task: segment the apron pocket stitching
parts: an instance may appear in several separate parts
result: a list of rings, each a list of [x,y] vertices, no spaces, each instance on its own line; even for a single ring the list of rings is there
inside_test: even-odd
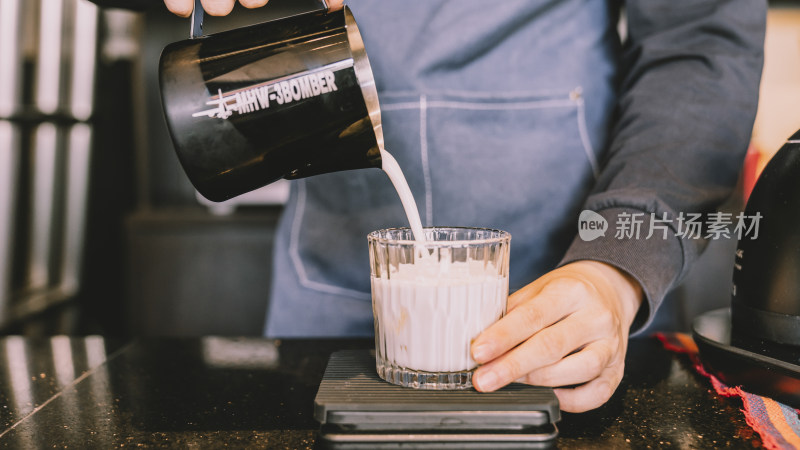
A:
[[[473,110],[521,110],[538,109],[562,107],[575,107],[575,100],[564,99],[562,100],[536,100],[512,103],[498,102],[469,102],[461,101],[439,100],[428,102],[428,106],[432,108],[443,108]]]
[[[418,100],[414,102],[403,102],[391,104],[388,104],[381,106],[381,111],[392,111],[412,109],[416,109],[420,108],[420,104]]]
[[[564,97],[565,92],[570,92],[571,88],[560,88],[558,89],[550,89],[519,91],[502,92],[467,90],[455,90],[437,89],[432,91],[424,92],[424,94],[433,94],[448,97],[456,97],[466,99],[472,99],[485,101],[500,100],[537,99],[537,100],[550,99],[559,99]],[[397,90],[395,91],[380,91],[380,98],[415,97],[421,94],[419,91],[407,90]]]
[[[535,99],[510,103],[503,101],[428,100],[425,94],[419,94],[418,101],[403,101],[382,105],[381,110],[386,111],[411,110],[416,109],[420,111],[420,150],[425,189],[425,204],[426,226],[433,226],[433,199],[428,140],[428,110],[432,108],[470,110],[523,110],[572,107],[576,109],[576,117],[581,143],[593,173],[597,178],[598,164],[588,137],[583,97],[571,98],[553,98]],[[300,285],[308,289],[324,293],[348,297],[360,300],[369,300],[372,293],[338,286],[334,284],[312,280],[308,276],[303,258],[300,253],[299,237],[305,213],[306,203],[306,191],[305,180],[295,180],[297,191],[297,201],[292,220],[289,248],[290,257],[299,281]],[[501,100],[531,97],[531,93],[512,93],[501,96],[481,97],[481,93],[471,92],[470,99],[480,100],[481,98]],[[447,94],[459,93],[452,91]]]
[[[297,194],[298,198],[292,221],[292,227],[290,235],[289,252],[292,262],[299,279],[300,284],[305,288],[329,294],[345,296],[361,300],[367,300],[371,299],[371,293],[346,288],[331,284],[310,280],[307,275],[302,257],[299,252],[299,235],[305,209],[306,205],[306,193],[305,180],[296,180]]]

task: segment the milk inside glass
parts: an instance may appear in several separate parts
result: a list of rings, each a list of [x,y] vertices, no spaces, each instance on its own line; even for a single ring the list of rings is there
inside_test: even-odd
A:
[[[480,262],[472,261],[452,264],[444,273],[441,267],[430,267],[437,261],[429,260],[419,264],[401,264],[398,269],[389,279],[373,278],[374,311],[381,328],[377,337],[378,345],[383,351],[385,358],[398,366],[428,372],[452,372],[473,370],[477,365],[470,355],[469,344],[478,334],[500,318],[505,312],[508,282],[506,277],[495,275],[493,266],[484,272]]]
[[[472,228],[424,228],[424,243],[414,239],[410,229],[377,230],[369,235],[377,368],[379,376],[392,383],[423,389],[461,389],[470,387],[472,371],[477,365],[470,355],[470,342],[505,313],[508,290],[508,263],[510,235],[503,231]]]

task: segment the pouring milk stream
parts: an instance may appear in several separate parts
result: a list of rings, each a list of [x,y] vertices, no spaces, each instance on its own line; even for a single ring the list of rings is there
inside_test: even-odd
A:
[[[417,242],[424,242],[425,238],[419,212],[414,197],[398,163],[392,155],[384,149],[380,149],[382,161],[382,170],[387,174],[399,196],[415,238]]]

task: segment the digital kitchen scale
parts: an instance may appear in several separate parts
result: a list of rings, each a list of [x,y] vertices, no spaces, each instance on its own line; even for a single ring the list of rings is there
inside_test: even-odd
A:
[[[348,350],[334,353],[330,359],[315,399],[314,417],[321,423],[320,442],[324,447],[341,449],[404,448],[435,448],[446,449],[479,448],[492,449],[515,448],[547,448],[552,446],[558,433],[555,423],[561,419],[558,401],[552,389],[514,383],[493,393],[479,393],[473,389],[444,391],[412,389],[391,384],[379,378],[376,372],[374,353],[367,350]]]

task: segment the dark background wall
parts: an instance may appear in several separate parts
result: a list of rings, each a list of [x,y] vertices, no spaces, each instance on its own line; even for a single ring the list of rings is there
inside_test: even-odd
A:
[[[161,51],[168,43],[189,37],[189,20],[171,15],[161,3],[154,1],[154,6],[137,14],[131,31],[138,45],[134,57],[111,61],[99,60],[97,94],[97,133],[92,175],[91,203],[84,284],[80,295],[70,306],[41,316],[45,324],[30,321],[24,328],[29,330],[48,329],[55,332],[98,333],[109,335],[262,335],[270,283],[273,234],[282,208],[280,204],[240,207],[225,215],[216,215],[198,202],[195,191],[184,174],[175,155],[162,115],[158,82],[158,63]],[[247,10],[239,6],[227,17],[206,17],[204,29],[209,34],[314,9],[317,3],[312,0],[271,0],[266,8]],[[65,324],[63,312],[71,310],[71,319]]]

